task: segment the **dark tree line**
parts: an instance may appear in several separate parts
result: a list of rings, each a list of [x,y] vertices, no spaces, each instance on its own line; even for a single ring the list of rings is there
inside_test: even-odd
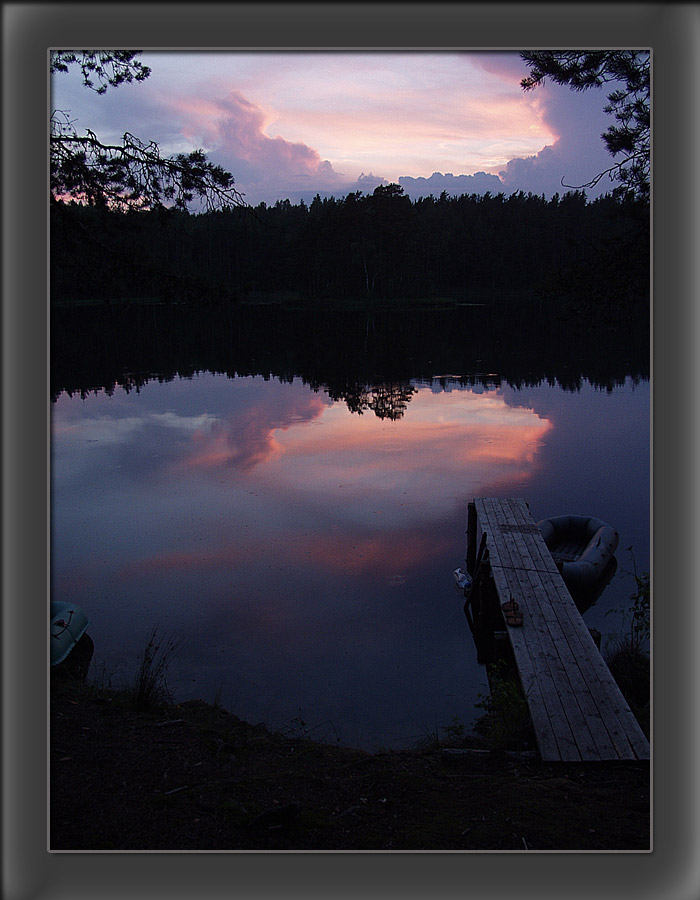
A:
[[[485,306],[430,310],[381,309],[371,312],[355,309],[288,309],[276,304],[229,306],[204,311],[192,305],[139,305],[58,307],[52,312],[51,396],[54,400],[62,393],[84,395],[99,391],[137,391],[151,380],[168,381],[210,371],[233,377],[255,375],[287,382],[299,377],[314,390],[326,392],[332,399],[345,401],[352,412],[398,419],[410,403],[416,381],[445,386],[456,380],[463,385],[524,387],[556,382],[566,390],[577,391],[586,380],[602,390],[611,390],[626,379],[647,380],[650,373],[648,332],[643,323],[622,330],[578,333],[564,322],[528,323],[516,329]]]
[[[530,313],[538,311],[593,320],[624,321],[648,312],[649,276],[649,205],[636,199],[606,196],[590,202],[580,190],[548,199],[532,194],[439,196],[411,201],[398,185],[386,185],[365,196],[355,192],[341,199],[316,197],[311,204],[282,201],[248,210],[230,209],[197,214],[167,208],[125,213],[101,207],[52,203],[52,296],[55,301],[87,300],[154,299],[163,302],[211,303],[289,297],[310,305],[324,301],[375,303],[386,301],[448,300],[461,303],[484,302]]]

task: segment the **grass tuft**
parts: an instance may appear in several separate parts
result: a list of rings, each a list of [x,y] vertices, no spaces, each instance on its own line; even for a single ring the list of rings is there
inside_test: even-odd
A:
[[[489,665],[489,676],[490,694],[474,704],[485,711],[474,725],[475,731],[483,737],[489,748],[503,750],[519,750],[528,749],[534,746],[534,736],[528,704],[516,675],[510,671],[503,659]]]
[[[136,710],[141,711],[158,707],[172,702],[172,697],[166,679],[168,667],[179,650],[181,642],[170,639],[160,638],[157,633],[157,627],[154,626],[149,634],[145,648],[139,660],[139,664],[131,691],[131,705]]]
[[[616,682],[647,738],[650,736],[650,656],[628,637],[623,637],[606,651],[605,660]]]

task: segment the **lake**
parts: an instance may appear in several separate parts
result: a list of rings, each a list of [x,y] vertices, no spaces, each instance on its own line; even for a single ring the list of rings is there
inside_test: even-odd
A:
[[[467,502],[477,496],[523,496],[535,520],[559,514],[586,514],[606,520],[620,531],[617,574],[584,617],[588,625],[611,637],[623,626],[616,609],[630,605],[633,561],[640,572],[649,570],[649,373],[625,335],[607,345],[570,335],[523,348],[522,333],[510,342],[476,310],[408,315],[309,315],[272,310],[255,313],[176,313],[145,309],[137,311],[61,311],[52,322],[52,598],[76,602],[89,612],[95,670],[118,686],[132,677],[151,628],[181,643],[167,680],[176,698],[215,701],[249,722],[367,749],[408,747],[457,721],[469,727],[481,712],[475,705],[488,691],[485,667],[479,663],[452,572],[464,564]]]

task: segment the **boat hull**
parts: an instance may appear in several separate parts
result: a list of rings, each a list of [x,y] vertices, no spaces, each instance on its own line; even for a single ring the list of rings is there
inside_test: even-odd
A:
[[[579,594],[594,590],[608,568],[619,542],[619,535],[615,529],[600,519],[584,516],[559,516],[541,520],[537,524],[541,534],[570,592]]]
[[[51,666],[55,666],[64,661],[85,633],[90,621],[85,612],[77,605],[59,601],[52,601],[50,605],[50,656]]]

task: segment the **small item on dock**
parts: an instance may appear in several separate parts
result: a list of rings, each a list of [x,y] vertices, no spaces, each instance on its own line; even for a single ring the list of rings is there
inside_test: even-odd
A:
[[[503,603],[501,605],[506,623],[511,627],[519,627],[523,625],[523,615],[520,609],[520,605],[511,596],[510,600]]]
[[[472,578],[463,568],[456,568],[453,573],[457,587],[467,592],[471,589],[472,583]]]
[[[592,590],[603,575],[613,557],[619,541],[618,533],[614,528],[600,519],[586,516],[565,515],[540,520],[537,525],[568,589],[573,593]]]

